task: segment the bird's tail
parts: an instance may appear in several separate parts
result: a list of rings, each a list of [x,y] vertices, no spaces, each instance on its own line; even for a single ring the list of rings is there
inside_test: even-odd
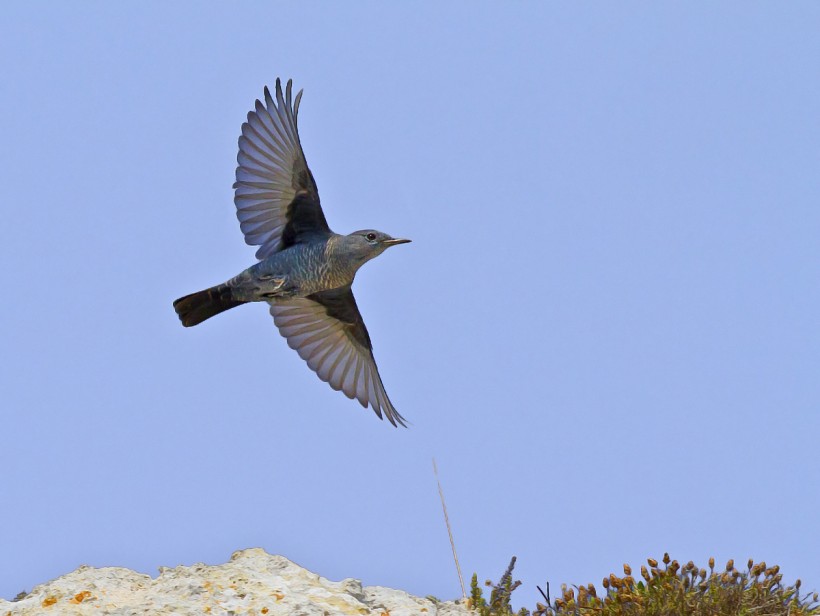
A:
[[[190,327],[198,324],[217,314],[248,302],[233,299],[231,288],[226,283],[179,298],[172,304],[184,327]]]

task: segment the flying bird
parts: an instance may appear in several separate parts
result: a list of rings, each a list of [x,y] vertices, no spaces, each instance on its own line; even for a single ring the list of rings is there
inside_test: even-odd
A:
[[[389,247],[409,242],[372,229],[359,230],[347,235],[336,234],[329,227],[321,207],[317,187],[302,150],[297,128],[297,119],[302,90],[292,99],[292,81],[288,81],[284,95],[278,78],[274,98],[266,86],[263,103],[259,99],[241,127],[234,199],[238,219],[247,244],[259,247],[256,253],[258,262],[224,283],[177,299],[174,308],[184,327],[194,326],[221,312],[249,302],[266,302],[279,332],[315,373],[333,388],[373,409],[379,418],[385,416],[394,426],[407,424],[389,399],[379,374],[372,350],[372,343],[351,289],[356,273],[364,263],[380,255]]]

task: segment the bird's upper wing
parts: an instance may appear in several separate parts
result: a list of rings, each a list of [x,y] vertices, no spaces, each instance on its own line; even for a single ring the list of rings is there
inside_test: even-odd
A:
[[[381,419],[383,412],[392,424],[406,426],[404,418],[396,411],[385,392],[372,351],[370,338],[355,301],[351,288],[347,286],[340,289],[320,292],[306,297],[271,302],[270,311],[280,332],[287,340],[290,347],[296,350],[318,376],[336,390],[340,390],[351,399],[356,398],[365,408],[369,404]]]
[[[242,134],[239,139],[234,199],[241,228],[247,244],[260,246],[255,256],[261,260],[282,249],[313,236],[326,236],[331,233],[322,210],[315,181],[307,165],[297,132],[297,118],[302,90],[292,102],[292,82],[288,80],[285,96],[282,91],[281,82],[277,78],[274,101],[267,86],[264,91],[265,105],[257,99],[254,111],[249,112],[247,121],[242,126]]]

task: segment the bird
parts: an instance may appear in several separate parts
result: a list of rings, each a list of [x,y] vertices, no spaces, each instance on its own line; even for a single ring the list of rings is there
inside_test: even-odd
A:
[[[360,267],[390,247],[411,242],[374,229],[364,229],[342,236],[331,231],[321,206],[317,186],[302,149],[297,127],[298,113],[303,90],[292,97],[292,80],[288,81],[283,94],[281,80],[276,78],[275,97],[264,87],[264,102],[258,99],[241,128],[234,186],[234,201],[241,230],[248,245],[257,246],[256,263],[224,283],[181,297],[172,304],[183,326],[191,327],[225,311],[250,302],[265,302],[280,333],[320,379],[366,408],[370,406],[381,420],[384,416],[395,427],[408,425],[387,396],[374,358],[372,342],[350,287]]]

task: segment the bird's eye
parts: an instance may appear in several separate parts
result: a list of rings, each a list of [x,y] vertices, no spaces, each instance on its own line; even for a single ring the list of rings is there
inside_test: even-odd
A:
[[[366,236],[365,236],[368,241],[374,241],[376,238],[376,234],[371,232],[371,233],[366,234]]]

